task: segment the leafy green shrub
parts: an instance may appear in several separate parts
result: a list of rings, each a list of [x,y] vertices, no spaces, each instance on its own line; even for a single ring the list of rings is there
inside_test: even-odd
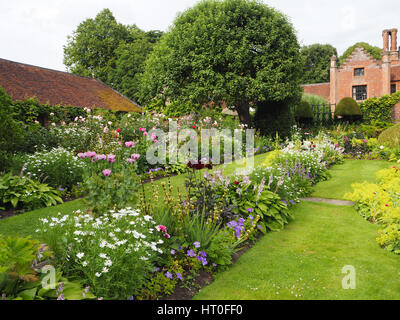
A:
[[[363,120],[368,123],[372,123],[374,121],[390,122],[393,121],[393,109],[396,104],[400,101],[400,91],[399,91],[391,95],[385,95],[381,97],[373,97],[364,101],[360,103],[360,107],[363,115]]]
[[[54,253],[58,262],[62,265],[62,271],[68,276],[80,277],[85,284],[89,285],[97,297],[126,299],[139,293],[142,287],[150,277],[154,270],[154,265],[158,258],[163,252],[163,244],[167,237],[161,230],[151,216],[144,215],[140,211],[128,208],[117,211],[103,212],[99,218],[94,218],[90,215],[84,214],[79,211],[67,215],[43,219],[38,231]]]
[[[312,106],[313,105],[328,105],[328,101],[324,98],[321,96],[315,95],[313,94],[303,93],[301,100],[307,102]]]
[[[356,101],[352,98],[350,97],[346,97],[348,98],[343,98],[338,104],[336,107],[335,112],[335,116],[337,117],[341,117],[345,120],[350,121],[359,119],[362,117],[362,113],[360,107]]]
[[[25,161],[26,168],[25,173],[29,177],[47,183],[53,187],[57,188],[70,189],[75,185],[83,181],[83,176],[86,166],[84,162],[69,151],[68,151],[59,146],[59,148],[55,148],[49,151],[39,151],[31,155],[26,156]]]
[[[308,120],[312,120],[313,118],[313,112],[310,104],[306,101],[301,101],[299,105],[296,107],[295,112],[295,117],[297,121]]]
[[[280,137],[285,138],[290,136],[292,128],[295,123],[294,115],[291,111],[290,107],[287,103],[283,102],[271,102],[267,103],[261,103],[257,106],[256,113],[254,117],[254,123],[256,128],[259,128],[261,135],[274,136],[278,133]]]
[[[390,122],[386,122],[378,120],[373,120],[368,124],[361,124],[361,126],[357,128],[356,127],[356,131],[366,135],[369,138],[378,138],[379,135],[384,131],[389,128],[393,126],[394,124]]]
[[[13,111],[11,106],[12,102],[10,96],[8,96],[4,90],[0,86],[0,152],[14,152],[18,150],[19,146],[23,141],[23,129],[20,122],[15,120],[14,117]],[[0,171],[3,171],[5,169],[5,165],[0,166]]]
[[[59,192],[46,184],[43,184],[25,177],[21,178],[8,173],[4,175],[0,176],[0,205],[4,205],[9,208],[11,204],[15,208],[19,207],[26,210],[30,210],[46,206],[51,206],[63,202],[59,196]],[[4,206],[2,209],[6,209]]]
[[[389,128],[382,132],[378,139],[379,143],[388,145],[389,146],[395,148],[399,148],[400,146],[400,124],[398,124],[394,126]]]

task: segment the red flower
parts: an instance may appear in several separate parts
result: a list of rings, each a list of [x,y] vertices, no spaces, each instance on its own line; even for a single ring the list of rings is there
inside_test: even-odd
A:
[[[196,129],[196,126],[193,125],[192,128],[195,129]]]
[[[238,181],[234,181],[235,186],[236,185],[239,185],[240,182]]]

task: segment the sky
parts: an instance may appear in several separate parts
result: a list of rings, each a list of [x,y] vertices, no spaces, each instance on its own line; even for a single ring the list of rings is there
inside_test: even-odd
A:
[[[63,47],[67,42],[67,36],[72,34],[79,24],[87,18],[94,18],[103,8],[109,8],[118,22],[128,25],[135,24],[144,31],[157,30],[167,31],[172,24],[177,14],[184,11],[196,4],[199,0],[55,0],[0,0],[0,58],[58,70],[65,71],[65,67],[63,63]],[[400,21],[398,17],[400,10],[400,1],[393,0],[263,0],[264,3],[279,10],[287,16],[296,30],[300,45],[309,45],[315,43],[330,44],[337,48],[339,55],[356,42],[365,42],[382,47],[382,29],[400,28]]]

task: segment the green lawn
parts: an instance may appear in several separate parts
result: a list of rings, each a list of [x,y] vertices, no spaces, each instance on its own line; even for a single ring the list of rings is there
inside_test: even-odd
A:
[[[54,216],[59,213],[66,214],[79,209],[84,210],[85,206],[84,202],[81,198],[80,200],[71,201],[54,207],[50,207],[24,213],[20,215],[0,220],[0,234],[7,235],[13,235],[26,236],[30,235],[35,238],[36,234],[35,231],[38,225],[38,219],[42,217]],[[184,191],[184,185],[186,174],[171,177],[172,193],[173,196],[177,196],[179,188],[182,194]],[[235,170],[243,166],[243,161],[238,161],[231,164],[226,165],[224,171],[225,176],[233,174]],[[155,186],[160,186],[162,181],[166,182],[166,179],[162,179],[154,182],[154,185],[148,184],[145,185],[145,189],[146,197],[152,197]],[[265,154],[255,156],[254,165],[256,166],[260,164],[264,161],[266,156]],[[160,187],[160,206],[163,202],[163,199]]]
[[[215,282],[201,290],[194,299],[203,300],[231,300],[318,299],[400,299],[400,257],[380,248],[375,241],[378,228],[361,218],[353,208],[311,203],[302,203],[292,209],[296,218],[281,232],[267,234],[251,249],[247,252],[227,271],[216,276]],[[355,266],[356,273],[356,290],[346,290],[342,289],[342,268],[347,265]]]
[[[302,203],[292,208],[295,218],[282,232],[268,234],[238,260],[231,269],[216,276],[215,282],[201,290],[195,299],[219,300],[233,299],[263,300],[275,299],[400,299],[400,257],[380,248],[375,241],[379,227],[366,221],[351,207],[337,206],[319,203]],[[351,183],[365,181],[374,182],[376,172],[394,164],[384,161],[372,161],[346,160],[344,165],[337,165],[331,169],[332,179],[317,185],[313,197],[342,199],[345,193],[352,191]],[[356,271],[356,290],[346,290],[342,289],[342,268],[348,265],[354,266]]]
[[[373,183],[376,181],[376,172],[382,169],[385,169],[393,166],[393,163],[386,161],[356,160],[345,160],[344,165],[336,165],[332,167],[330,171],[332,178],[316,185],[313,192],[312,197],[316,197],[332,199],[344,199],[344,195],[348,192],[352,192],[353,190],[351,186],[353,183],[366,181]]]

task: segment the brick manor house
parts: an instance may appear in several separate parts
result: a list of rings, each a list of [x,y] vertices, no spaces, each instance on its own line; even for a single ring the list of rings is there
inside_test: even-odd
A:
[[[321,96],[327,99],[332,106],[332,111],[334,111],[335,106],[343,97],[352,97],[358,102],[377,96],[377,97],[393,93],[400,90],[400,49],[397,45],[397,29],[383,30],[383,43],[382,60],[375,60],[367,51],[358,46],[354,51],[345,61],[342,65],[338,67],[336,55],[331,58],[330,77],[330,83],[309,84],[303,85],[304,92]],[[394,108],[394,114],[396,119],[400,119],[400,103]]]

